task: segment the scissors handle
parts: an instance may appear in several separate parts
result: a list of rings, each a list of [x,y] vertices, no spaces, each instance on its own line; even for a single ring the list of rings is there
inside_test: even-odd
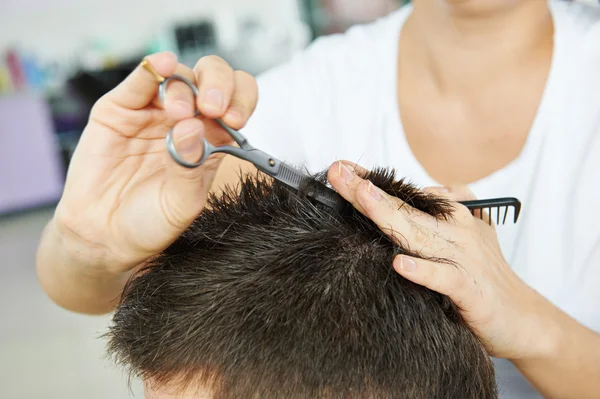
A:
[[[229,134],[240,147],[245,150],[249,150],[254,149],[249,144],[246,138],[238,131],[233,129],[227,125],[220,119],[215,119],[215,122]]]
[[[180,75],[175,74],[163,80],[159,86],[158,96],[160,101],[164,104],[166,96],[168,84],[172,81],[179,81],[187,85],[191,90],[196,99],[199,95],[199,90],[190,80]],[[247,139],[239,132],[226,125],[221,119],[215,119],[215,122],[221,126],[234,140],[242,149],[250,149]],[[196,107],[195,112],[195,116],[201,115],[199,111]]]
[[[207,160],[210,155],[217,153],[223,153],[235,156],[240,159],[248,161],[252,163],[259,169],[264,172],[272,175],[278,173],[281,162],[260,150],[253,148],[249,149],[245,149],[232,146],[222,146],[216,147],[211,144],[205,139],[203,141],[203,154],[201,158],[194,163],[190,163],[184,160],[177,151],[173,138],[173,129],[166,135],[166,142],[168,151],[173,159],[180,165],[186,168],[192,169],[201,166]]]

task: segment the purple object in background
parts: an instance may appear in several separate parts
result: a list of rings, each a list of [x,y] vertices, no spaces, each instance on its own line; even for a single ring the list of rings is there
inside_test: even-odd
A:
[[[45,101],[39,96],[32,93],[19,94],[0,97],[0,214],[27,209],[56,202],[60,197],[63,187],[63,170],[49,109]]]

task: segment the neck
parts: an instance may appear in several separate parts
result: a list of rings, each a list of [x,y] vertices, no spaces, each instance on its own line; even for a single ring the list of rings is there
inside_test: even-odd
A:
[[[411,48],[417,49],[415,61],[427,73],[431,74],[438,88],[443,91],[452,90],[454,85],[467,84],[472,86],[487,81],[498,73],[504,73],[528,65],[537,60],[547,60],[551,58],[554,28],[547,0],[415,0],[413,12],[407,21],[403,35],[408,36]]]

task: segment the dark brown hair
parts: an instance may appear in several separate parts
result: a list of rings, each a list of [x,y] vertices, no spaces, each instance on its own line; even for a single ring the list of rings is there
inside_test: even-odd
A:
[[[261,175],[243,177],[240,188],[226,190],[223,196],[210,198],[210,206],[177,241],[130,280],[123,294],[109,333],[109,353],[134,375],[162,384],[177,384],[209,387],[215,398],[496,398],[497,394],[493,364],[482,346],[448,298],[410,282],[393,271],[392,260],[399,252],[419,256],[396,245],[369,220],[348,206],[341,212],[328,209],[299,192]],[[375,185],[415,207],[439,218],[450,218],[451,204],[436,197],[425,194],[403,181],[395,181],[393,171],[375,170],[367,176]],[[310,190],[318,189],[325,178],[321,175]]]

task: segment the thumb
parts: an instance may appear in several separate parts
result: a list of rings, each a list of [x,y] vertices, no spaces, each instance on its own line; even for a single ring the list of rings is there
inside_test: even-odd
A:
[[[404,255],[399,255],[394,259],[393,266],[396,272],[405,278],[417,284],[425,287],[431,290],[450,297],[459,307],[462,307],[466,297],[468,297],[472,287],[473,279],[468,277],[464,270],[459,265],[452,263],[440,263],[424,259],[411,257]]]
[[[169,153],[165,151],[167,170],[163,196],[164,200],[164,211],[170,223],[181,229],[186,228],[200,213],[206,205],[209,190],[223,157],[221,154],[215,155],[206,160],[200,167],[190,169],[179,165],[171,157]],[[173,128],[173,140],[178,153],[183,160],[189,163],[195,163],[203,157],[205,132],[205,125],[201,120],[194,118],[181,121]]]
[[[143,108],[149,104],[155,99],[159,83],[156,76],[154,76],[140,64],[135,69],[128,77],[106,95],[109,100],[118,105],[128,109],[139,109]],[[150,55],[145,59],[159,76],[165,77],[170,76],[176,71],[178,64],[177,56],[169,52],[163,52]]]

